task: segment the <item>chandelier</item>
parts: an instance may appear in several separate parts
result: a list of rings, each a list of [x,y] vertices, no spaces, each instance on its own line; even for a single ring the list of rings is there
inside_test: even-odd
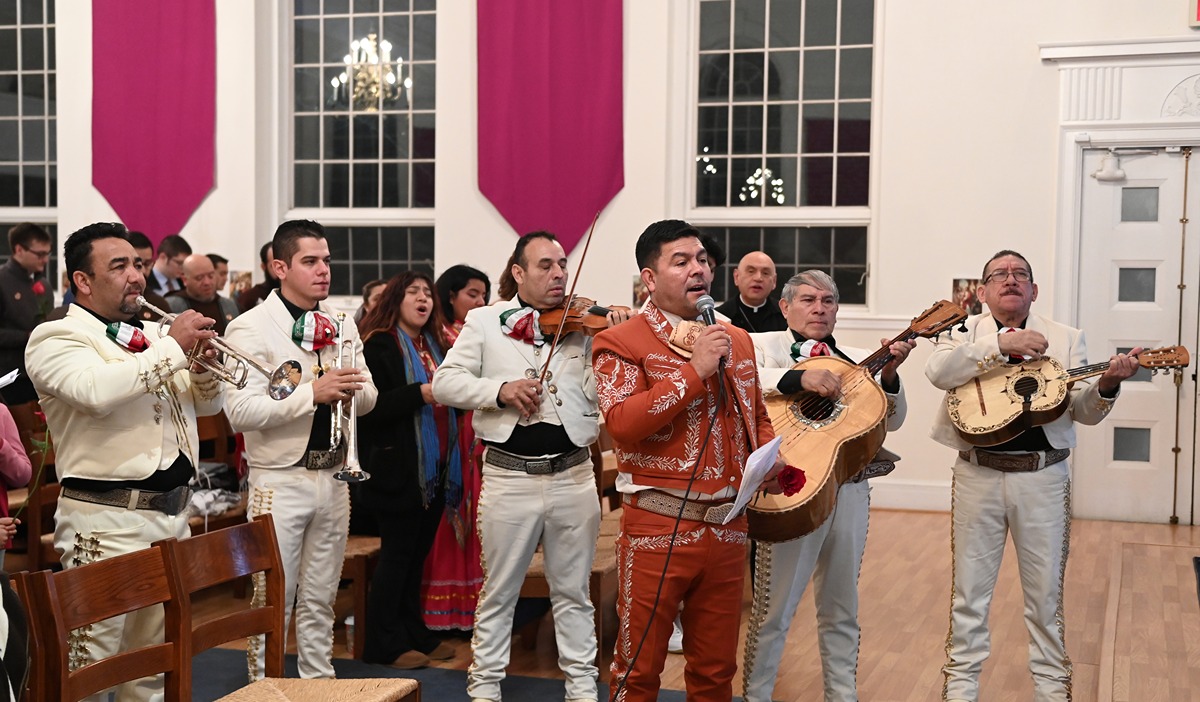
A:
[[[412,83],[411,78],[402,79],[404,59],[398,58],[393,62],[391,58],[392,44],[386,40],[378,41],[376,33],[370,33],[365,37],[351,42],[350,51],[344,58],[345,70],[331,80],[332,94],[330,101],[332,105],[350,105],[354,110],[375,111],[398,100],[404,89],[411,89]]]

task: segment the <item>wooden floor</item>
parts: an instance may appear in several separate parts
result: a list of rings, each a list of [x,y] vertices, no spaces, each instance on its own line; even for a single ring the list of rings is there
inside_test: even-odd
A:
[[[1072,546],[1066,581],[1067,644],[1075,669],[1075,701],[1142,702],[1200,700],[1200,608],[1191,557],[1200,555],[1200,528],[1076,520],[1072,526]],[[862,640],[859,673],[860,697],[865,700],[892,702],[939,700],[949,608],[949,514],[874,510],[860,584]],[[983,702],[1013,702],[1033,699],[1027,668],[1027,641],[1012,546],[1006,553],[992,608],[992,652],[982,677]],[[781,701],[820,700],[822,686],[811,593],[806,593],[792,627],[774,698]],[[559,678],[549,616],[537,630],[536,642],[515,641],[510,673]],[[663,676],[664,688],[683,689],[683,657],[672,655]],[[459,655],[440,666],[465,669],[471,661],[468,638],[449,638]],[[216,611],[245,604],[222,593],[205,602],[201,610]],[[350,611],[350,601],[343,590],[337,605],[339,619]],[[343,631],[338,627],[336,655],[345,656]],[[605,637],[604,649],[612,651],[612,631]],[[740,677],[734,691],[740,693]]]

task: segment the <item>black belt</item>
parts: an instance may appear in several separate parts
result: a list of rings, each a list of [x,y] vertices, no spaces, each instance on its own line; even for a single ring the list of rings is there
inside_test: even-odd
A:
[[[959,457],[963,460],[967,461],[1002,472],[1034,472],[1058,463],[1069,457],[1071,449],[1053,449],[1044,451],[1021,453],[1003,453],[991,452],[979,449],[974,449],[970,451],[959,451]]]
[[[102,492],[96,492],[65,487],[61,491],[61,497],[97,504],[127,509],[156,511],[173,516],[185,510],[190,503],[192,492],[188,486],[181,486],[165,492],[146,491],[137,489],[119,488]]]
[[[590,456],[588,448],[581,447],[569,452],[546,458],[531,458],[509,453],[493,447],[488,447],[485,454],[484,460],[486,464],[510,470],[523,472],[533,475],[540,475],[557,473],[584,462]]]
[[[309,470],[322,470],[332,468],[343,463],[346,452],[345,441],[335,450],[307,450],[294,465],[300,467],[304,467]]]

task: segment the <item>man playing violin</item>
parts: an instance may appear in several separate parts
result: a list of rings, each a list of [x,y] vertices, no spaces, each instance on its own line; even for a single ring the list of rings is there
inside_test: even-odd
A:
[[[1109,413],[1124,381],[1139,368],[1135,350],[1113,356],[1108,369],[1095,383],[1083,381],[1071,385],[1068,410],[1058,418],[987,450],[974,448],[956,434],[947,411],[938,412],[931,434],[936,441],[959,451],[953,470],[952,511],[953,584],[943,700],[976,700],[979,696],[979,674],[989,651],[988,612],[1008,533],[1012,532],[1025,602],[1025,620],[1030,636],[1030,667],[1037,700],[1070,700],[1072,667],[1065,648],[1062,595],[1069,541],[1071,483],[1066,459],[1076,441],[1074,423],[1097,424]],[[967,319],[967,331],[937,345],[927,362],[926,375],[936,388],[949,391],[1005,363],[1050,357],[1074,368],[1087,364],[1083,332],[1029,312],[1038,292],[1028,260],[1016,251],[999,251],[985,265],[977,296],[988,306],[988,313]]]
[[[744,697],[748,702],[770,702],[788,631],[809,579],[813,578],[826,702],[857,701],[856,675],[860,634],[858,619],[858,579],[868,531],[870,489],[867,478],[882,474],[895,464],[880,461],[866,466],[838,489],[835,510],[815,531],[795,540],[779,543],[756,542],[752,615],[745,644]],[[839,291],[833,279],[821,270],[808,270],[793,276],[785,285],[779,307],[787,321],[787,330],[752,334],[764,396],[792,395],[804,391],[828,398],[842,397],[842,377],[826,369],[792,369],[810,357],[835,356],[855,364],[870,355],[870,351],[838,345],[833,337],[839,304]],[[906,415],[906,401],[897,371],[914,347],[914,342],[896,341],[889,348],[892,357],[876,378],[887,397],[887,431],[899,429]]]
[[[136,264],[137,256],[122,224],[97,222],[71,234],[65,245],[65,263],[75,298],[63,318],[38,325],[32,332],[25,356],[31,381],[38,392],[55,445],[62,490],[55,516],[54,544],[66,569],[147,548],[158,539],[187,537],[191,478],[195,477],[199,445],[195,416],[218,414],[223,402],[222,385],[211,373],[187,361],[193,346],[215,336],[212,319],[190,310],[178,315],[168,327],[142,326],[137,298],[144,293],[145,280]],[[163,609],[158,605],[71,632],[69,644],[72,668],[163,640]],[[159,676],[124,684],[117,689],[117,700],[162,699],[163,679]],[[94,697],[107,700],[107,692]]]
[[[747,540],[747,520],[740,514],[725,526],[749,454],[774,436],[762,399],[749,334],[727,323],[698,325],[697,301],[708,293],[713,276],[697,229],[680,220],[652,223],[637,240],[636,258],[651,299],[638,317],[596,336],[594,366],[600,404],[615,445],[619,471],[617,486],[625,504],[617,545],[619,629],[610,682],[611,700],[656,700],[673,622],[681,602],[687,699],[705,702],[732,699]]]
[[[566,700],[597,699],[597,641],[588,583],[601,519],[588,447],[598,436],[598,413],[595,386],[590,363],[592,340],[582,333],[564,333],[556,341],[539,323],[541,312],[561,305],[567,294],[567,257],[557,239],[548,232],[535,232],[518,239],[508,270],[516,290],[512,299],[469,311],[461,334],[432,378],[436,402],[473,411],[473,429],[485,445],[478,516],[484,563],[484,583],[477,606],[467,691],[472,700],[500,700],[500,685],[509,659],[513,614],[521,585],[538,544],[543,547],[561,669],[565,677]]]

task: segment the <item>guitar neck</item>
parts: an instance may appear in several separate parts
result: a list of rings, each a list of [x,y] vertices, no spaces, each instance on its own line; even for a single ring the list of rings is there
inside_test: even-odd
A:
[[[890,346],[894,343],[904,341],[910,341],[918,337],[918,334],[909,329],[892,339],[887,345],[882,347],[862,361],[858,365],[868,369],[872,377],[878,374],[889,361],[893,358],[890,352]]]
[[[1093,364],[1067,370],[1066,373],[1068,381],[1073,382],[1100,375],[1107,371],[1111,364],[1108,360],[1104,362]]]

